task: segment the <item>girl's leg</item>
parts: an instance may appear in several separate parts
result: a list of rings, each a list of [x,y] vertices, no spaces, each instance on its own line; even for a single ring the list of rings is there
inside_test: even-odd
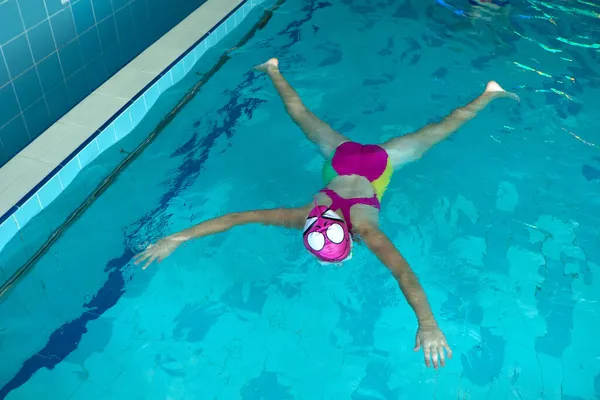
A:
[[[492,101],[499,98],[508,98],[519,101],[519,97],[516,94],[504,91],[497,82],[492,81],[487,84],[485,92],[463,107],[458,108],[453,111],[440,122],[428,125],[415,132],[399,137],[393,138],[381,145],[388,153],[395,169],[402,165],[420,158],[429,149],[436,144],[445,139],[460,128],[464,124],[472,119]]]
[[[301,128],[308,140],[318,145],[322,153],[327,157],[342,143],[349,140],[345,136],[334,130],[327,124],[314,115],[303,103],[300,97],[279,71],[277,58],[271,58],[266,62],[255,67],[255,70],[265,72],[271,80],[282,100],[285,106],[287,112],[295,123]]]

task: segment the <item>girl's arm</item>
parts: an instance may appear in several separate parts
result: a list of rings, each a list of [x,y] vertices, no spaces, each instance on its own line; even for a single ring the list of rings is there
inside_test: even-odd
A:
[[[300,208],[283,208],[259,210],[232,213],[205,221],[179,232],[166,237],[160,240],[155,244],[151,245],[144,251],[135,256],[135,265],[145,262],[143,269],[145,269],[156,259],[158,263],[168,256],[178,247],[183,243],[192,239],[199,238],[226,231],[236,226],[244,225],[250,223],[259,223],[272,226],[281,226],[290,228],[301,229],[309,211],[309,206]]]

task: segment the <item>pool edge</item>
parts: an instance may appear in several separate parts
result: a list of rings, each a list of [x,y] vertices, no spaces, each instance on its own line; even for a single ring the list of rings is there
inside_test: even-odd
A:
[[[13,183],[28,175],[30,180],[24,191],[22,181],[15,184],[10,183],[0,193],[0,197],[17,199],[0,206],[0,252],[30,220],[55,200],[68,186],[84,167],[131,132],[152,107],[160,95],[185,77],[204,53],[237,27],[255,6],[260,4],[265,0],[209,0],[124,67],[76,106],[0,169],[0,182],[13,176]],[[48,161],[48,153],[36,158],[31,156],[32,148],[41,147],[50,139],[56,139],[65,130],[77,131],[80,141],[68,155],[57,162]],[[189,43],[184,50],[177,52],[162,70],[156,73],[156,65],[148,65],[144,58],[152,58],[152,54],[179,37]],[[119,80],[132,72],[148,79],[143,86],[128,98],[116,92],[111,96],[110,87],[114,85],[116,90],[122,90]],[[107,116],[97,129],[91,124],[77,122],[98,109],[98,104],[103,102],[109,106]],[[116,123],[122,118],[129,121],[125,130],[116,127]],[[211,19],[217,21],[207,28],[200,25]],[[54,150],[65,152],[63,147]],[[214,11],[221,12],[215,17]]]

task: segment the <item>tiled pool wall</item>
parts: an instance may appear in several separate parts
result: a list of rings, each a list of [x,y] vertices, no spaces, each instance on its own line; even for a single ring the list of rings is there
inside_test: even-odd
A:
[[[266,0],[244,0],[207,33],[153,80],[69,156],[41,182],[0,218],[0,252],[12,239],[27,240],[14,237],[38,214],[52,203],[63,192],[82,170],[102,153],[130,133],[151,109],[161,94],[181,80],[192,68],[198,59],[209,49],[215,45],[242,22],[254,7]],[[5,283],[7,278],[18,270],[15,266],[0,265],[4,273],[0,285]]]
[[[0,4],[0,105],[0,167],[4,164],[68,111],[142,51],[207,0],[2,0]]]

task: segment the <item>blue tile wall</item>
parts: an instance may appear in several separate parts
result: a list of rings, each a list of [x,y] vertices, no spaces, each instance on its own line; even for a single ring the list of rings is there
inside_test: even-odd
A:
[[[52,32],[49,21],[45,20],[38,24],[26,32],[28,37],[33,57],[35,62],[39,62],[56,50],[56,46],[53,39]]]
[[[76,28],[77,32],[81,34],[85,32],[95,24],[95,19],[92,5],[91,0],[81,0],[72,5],[72,9]]]
[[[109,48],[109,46],[118,42],[118,38],[114,16],[111,15],[98,24],[98,29],[100,37],[100,41],[102,45],[102,49],[105,50]]]
[[[0,43],[4,43],[22,33],[24,29],[22,21],[20,16],[18,4],[15,0],[8,0],[0,4],[0,14],[2,21],[2,27],[0,30]]]
[[[99,135],[96,139],[100,153],[104,151],[114,144],[117,140],[113,124],[111,125],[103,131]]]
[[[0,140],[2,143],[3,147],[8,148],[18,147],[22,146],[23,147],[30,141],[28,135],[25,123],[22,115],[18,115],[17,117],[13,119],[1,128],[0,129]]]
[[[195,51],[191,51],[184,59],[184,73],[187,74],[191,69],[197,60],[195,55]]]
[[[86,65],[95,59],[102,54],[102,52],[99,33],[97,27],[94,26],[93,28],[88,30],[79,36],[79,42],[80,42],[83,61]],[[99,61],[95,64],[101,64]]]
[[[54,52],[48,57],[43,60],[37,65],[37,69],[42,87],[45,94],[57,86],[61,83],[64,82],[64,78],[57,52]]]
[[[13,85],[10,83],[0,88],[0,104],[2,105],[0,108],[0,126],[3,126],[11,120],[14,116],[18,114],[19,107]]]
[[[68,43],[76,37],[76,33],[73,15],[71,10],[68,8],[66,8],[49,18],[55,42],[58,48],[62,47]]]
[[[89,86],[86,75],[86,71],[83,68],[78,71],[69,77],[66,82],[69,95],[70,99],[73,103],[77,103],[84,99],[88,95],[89,91]]]
[[[110,75],[107,68],[105,64],[98,59],[97,60],[86,65],[85,70],[85,74],[87,83],[90,90],[97,87],[107,79]]]
[[[48,18],[45,6],[43,0],[17,0],[25,28],[25,29],[29,29],[35,26]]]
[[[147,109],[150,109],[154,104],[158,98],[159,96],[159,90],[157,84],[155,84],[147,90],[144,95],[144,97]]]
[[[130,113],[127,111],[114,120],[114,127],[116,134],[117,140],[119,140],[126,136],[132,129],[132,123]]]
[[[8,140],[0,139],[0,167],[75,105],[146,48],[207,0],[73,0],[65,2],[58,0],[0,0],[0,105],[0,131],[3,137],[12,137]]]
[[[4,247],[10,240],[18,231],[18,229],[14,217],[10,217],[0,225],[0,252]]]
[[[8,70],[10,75],[13,79],[22,73],[33,65],[33,59],[29,47],[26,35],[22,35],[3,45],[3,51]]]
[[[143,96],[142,96],[132,104],[130,108],[130,115],[131,119],[132,127],[136,127],[143,118],[147,112],[145,101]]]
[[[195,56],[197,60],[201,58],[203,54],[207,51],[207,43],[208,42],[204,41],[199,45],[198,45],[194,51],[195,55]]]
[[[14,215],[20,230],[36,215],[41,211],[41,206],[37,194],[33,196],[20,207],[18,209]]]
[[[42,208],[46,207],[62,192],[63,188],[58,175],[57,175],[51,179],[39,190],[38,195],[39,200]]]
[[[29,132],[39,132],[38,136],[46,129],[52,124],[52,120],[45,98],[40,98],[30,107],[23,112],[23,116],[26,122],[27,128]],[[34,140],[34,137],[30,138]]]
[[[4,56],[2,52],[0,52],[0,87],[4,86],[6,83],[10,81],[10,77],[4,60]]]
[[[64,7],[61,0],[45,0],[44,2],[49,16],[51,16],[61,11]]]
[[[93,8],[95,14],[95,18],[99,21],[104,19],[109,16],[113,13],[112,5],[110,1],[102,0],[92,0]]]
[[[171,73],[173,83],[177,83],[178,82],[185,76],[185,72],[184,63],[178,63],[177,65],[172,68]]]
[[[135,31],[133,21],[133,16],[131,6],[127,5],[119,10],[115,13],[115,22],[119,37],[120,42],[124,44],[133,45],[135,44]]]
[[[33,67],[13,80],[13,84],[21,109],[26,109],[39,99],[42,97],[42,89],[38,77],[37,72]]]
[[[159,91],[159,95],[160,94],[164,93],[167,89],[173,85],[173,81],[172,78],[171,73],[165,73],[164,76],[159,79],[157,83]]]
[[[63,115],[72,107],[69,94],[68,89],[65,82],[60,82],[58,86],[55,87],[51,90],[45,94],[50,114],[52,118],[57,120]]]
[[[70,42],[59,50],[59,57],[65,77],[69,77],[77,71],[83,67],[83,60],[80,45],[78,40]]]
[[[82,169],[83,168],[95,159],[99,154],[99,148],[96,139],[87,145],[78,155],[79,163]]]
[[[78,158],[74,158],[66,164],[59,172],[59,177],[63,186],[63,187],[67,187],[75,178],[81,169]]]

